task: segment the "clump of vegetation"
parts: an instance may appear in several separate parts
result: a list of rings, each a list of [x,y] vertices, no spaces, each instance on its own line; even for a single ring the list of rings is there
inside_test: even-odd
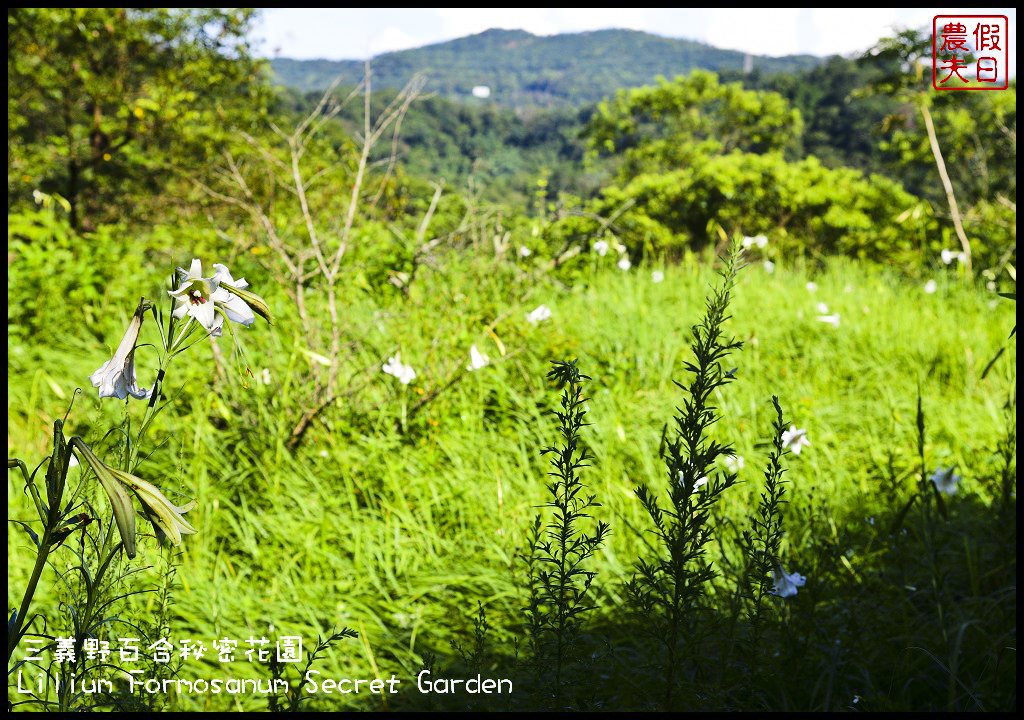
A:
[[[579,634],[587,615],[596,608],[591,587],[597,573],[588,568],[588,562],[601,546],[609,532],[609,524],[598,519],[589,533],[580,527],[580,522],[590,518],[589,513],[600,506],[594,495],[588,495],[579,471],[593,458],[581,442],[580,431],[585,425],[585,399],[582,393],[582,383],[590,378],[579,371],[576,361],[556,361],[548,377],[564,388],[560,410],[553,411],[559,420],[561,443],[544,449],[544,455],[551,455],[552,470],[548,473],[553,479],[548,483],[550,518],[546,524],[538,514],[533,524],[526,558],[529,599],[526,630],[530,641],[537,681],[549,696],[552,707],[559,708],[564,701],[570,666],[579,662],[577,647]]]
[[[172,711],[393,709],[404,710],[1011,710],[1016,704],[1016,548],[1015,297],[1015,93],[937,93],[903,66],[923,56],[915,32],[887,40],[867,54],[784,75],[723,69],[624,90],[612,67],[585,80],[607,85],[605,104],[518,114],[499,105],[421,96],[419,83],[386,89],[373,67],[322,93],[275,89],[247,46],[250,10],[26,8],[9,12],[8,500],[8,703],[16,709]],[[548,99],[574,94],[568,76],[530,92]],[[562,386],[554,443],[547,376]],[[181,267],[166,287],[153,268]],[[161,691],[142,690],[132,677],[150,678]]]

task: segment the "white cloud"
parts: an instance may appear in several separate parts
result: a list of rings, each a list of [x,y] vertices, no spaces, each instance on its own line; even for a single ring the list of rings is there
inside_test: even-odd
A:
[[[801,11],[797,9],[767,8],[747,8],[742,11],[742,20],[738,21],[736,9],[712,9],[706,28],[705,42],[720,48],[738,50],[755,54],[776,56],[790,54],[797,45],[797,21]]]
[[[379,54],[418,47],[422,44],[420,39],[396,26],[390,25],[370,39],[368,47],[370,54],[375,56]]]

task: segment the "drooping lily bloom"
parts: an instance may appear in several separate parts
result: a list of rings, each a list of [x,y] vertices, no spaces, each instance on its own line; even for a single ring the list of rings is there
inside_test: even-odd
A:
[[[109,466],[102,462],[80,438],[76,437],[70,441],[75,453],[81,457],[96,475],[113,508],[114,518],[128,557],[134,558],[136,551],[136,526],[135,509],[127,491],[131,489],[142,505],[144,513],[160,536],[167,539],[174,545],[181,544],[182,535],[193,534],[197,531],[184,519],[183,514],[197,507],[197,502],[193,500],[180,507],[171,503],[160,490],[148,482],[131,474]]]
[[[774,586],[770,593],[783,598],[789,597],[797,594],[797,588],[802,586],[806,583],[806,578],[798,573],[789,574],[780,566],[772,571]]]
[[[782,444],[784,449],[789,449],[795,454],[800,454],[802,447],[806,445],[810,445],[806,429],[798,429],[792,424],[790,429],[782,433]]]
[[[127,329],[113,357],[90,375],[90,382],[99,389],[99,397],[116,397],[123,400],[129,395],[138,399],[146,399],[149,395],[150,389],[140,389],[137,384],[134,362],[134,353],[143,321],[146,305],[144,301],[139,304]]]
[[[471,371],[482,368],[489,364],[489,358],[484,354],[478,350],[474,343],[470,349],[470,363],[466,369]]]
[[[235,280],[226,266],[222,264],[214,264],[214,278],[220,284],[214,295],[215,305],[224,311],[229,320],[247,326],[251,325],[255,320],[255,313],[241,296],[232,293],[229,289],[242,290],[248,288],[248,282],[243,278]]]

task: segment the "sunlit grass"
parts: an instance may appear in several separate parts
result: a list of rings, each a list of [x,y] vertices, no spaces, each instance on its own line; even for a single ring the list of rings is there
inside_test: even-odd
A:
[[[653,284],[649,267],[623,272],[610,267],[571,287],[542,281],[521,294],[479,261],[453,259],[444,271],[423,273],[407,299],[353,292],[345,309],[355,334],[364,340],[352,367],[369,367],[399,350],[418,375],[410,387],[372,368],[365,391],[327,412],[294,456],[283,445],[304,395],[294,380],[309,364],[285,299],[266,293],[280,319],[278,331],[244,336],[252,373],[268,367],[275,381],[268,387],[249,377],[247,390],[217,376],[214,362],[197,363],[188,371],[198,388],[215,381],[216,392],[183,388],[180,401],[160,418],[167,442],[139,467],[140,475],[197,498],[196,533],[182,545],[171,635],[181,639],[296,634],[308,641],[346,624],[361,637],[337,643],[319,670],[332,677],[415,676],[429,652],[450,656],[449,640],[465,641],[480,600],[499,640],[522,632],[521,563],[526,526],[544,500],[547,463],[538,451],[550,442],[552,395],[544,380],[551,359],[578,358],[592,380],[584,440],[597,459],[586,479],[613,531],[593,560],[601,614],[613,617],[642,542],[646,516],[632,491],[639,480],[661,486],[660,433],[682,397],[676,385],[712,274],[710,265],[664,266],[665,281]],[[715,399],[725,419],[714,428],[746,459],[739,486],[723,496],[722,510],[737,525],[751,513],[769,449],[773,393],[779,396],[789,419],[808,431],[811,447],[786,459],[794,507],[826,498],[838,522],[863,525],[867,515],[893,513],[882,490],[887,463],[912,469],[916,455],[914,417],[918,387],[928,417],[928,466],[954,465],[965,479],[953,504],[974,496],[987,504],[992,489],[981,482],[1003,429],[1002,407],[1013,388],[1014,342],[984,378],[980,376],[1015,324],[1014,305],[987,292],[942,279],[936,294],[883,271],[836,260],[821,271],[778,265],[771,275],[758,262],[741,271],[728,330],[745,344],[734,356],[737,380]],[[53,333],[24,342],[9,340],[8,453],[32,464],[42,457],[52,424],[109,350],[97,338],[110,338],[132,309],[121,301],[141,291],[128,287],[95,323],[81,323],[55,312]],[[83,436],[121,420],[118,402],[100,406],[90,389],[75,401],[68,428]],[[474,341],[493,362],[460,378],[399,431],[401,409],[466,366]],[[23,535],[10,532],[8,542],[8,606],[16,606],[32,560]],[[796,557],[821,540],[793,514],[785,540]],[[378,697],[334,695],[313,707],[383,707]],[[25,517],[30,506],[14,475],[8,475],[9,517]],[[181,697],[179,708],[222,707],[224,699]],[[541,302],[553,309],[551,319],[532,326],[524,317]],[[819,301],[841,317],[838,329],[816,320]],[[224,674],[224,667],[188,661],[188,675]],[[229,670],[235,676],[265,676],[265,670],[242,662]],[[153,543],[140,543],[140,562],[160,566]],[[36,602],[53,607],[52,588],[44,581]],[[263,709],[266,701],[240,696],[237,707]],[[152,608],[153,598],[134,599],[138,608]]]

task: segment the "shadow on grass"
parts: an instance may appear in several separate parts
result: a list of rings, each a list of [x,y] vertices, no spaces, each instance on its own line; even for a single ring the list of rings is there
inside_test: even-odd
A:
[[[400,678],[399,692],[387,698],[387,709],[424,711],[605,710],[1011,710],[1016,707],[1016,517],[1014,500],[1001,510],[971,496],[948,503],[948,517],[927,517],[915,506],[899,522],[897,511],[882,517],[864,503],[845,507],[838,516],[821,503],[792,508],[789,525],[807,524],[815,541],[811,550],[794,557],[791,563],[809,578],[795,597],[769,597],[768,621],[755,631],[737,611],[741,604],[727,591],[717,589],[693,621],[670,701],[665,690],[663,644],[649,633],[644,621],[623,607],[593,618],[579,641],[574,663],[556,690],[549,669],[535,666],[526,649],[496,648],[461,657],[449,648],[428,648],[418,640],[419,654],[438,658],[419,687],[414,676]],[[444,679],[509,679],[512,692],[466,693],[464,684],[453,692]],[[735,568],[723,566],[719,586],[734,587]],[[364,709],[382,709],[379,696],[355,700]]]

